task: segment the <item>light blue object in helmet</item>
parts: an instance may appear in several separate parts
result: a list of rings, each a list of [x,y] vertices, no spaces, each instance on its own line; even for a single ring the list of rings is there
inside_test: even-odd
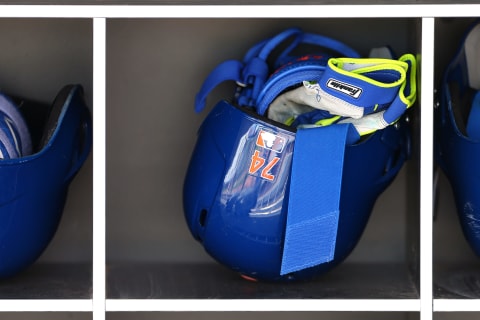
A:
[[[92,140],[92,130],[90,113],[84,102],[83,90],[79,85],[65,86],[58,95],[50,109],[49,115],[46,120],[39,117],[38,111],[40,107],[21,111],[29,121],[22,120],[22,124],[29,125],[33,149],[30,154],[21,154],[16,157],[5,157],[0,160],[0,226],[0,278],[15,275],[29,266],[38,258],[47,246],[54,235],[61,217],[69,185],[90,152]],[[21,139],[18,135],[15,139]],[[16,130],[21,131],[26,128]]]
[[[480,256],[480,119],[480,76],[479,72],[480,54],[480,25],[477,20],[467,32],[458,51],[445,72],[442,83],[440,101],[439,106],[435,113],[435,152],[437,161],[451,183],[458,215],[464,235],[469,244],[476,254]]]

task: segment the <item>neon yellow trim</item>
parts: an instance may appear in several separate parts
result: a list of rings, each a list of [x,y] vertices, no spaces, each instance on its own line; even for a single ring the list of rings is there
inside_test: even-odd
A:
[[[332,124],[340,118],[342,117],[340,116],[334,116],[334,117],[326,119],[321,119],[314,124],[322,126],[327,126]]]
[[[291,116],[293,117],[288,118],[285,122],[284,124],[289,126],[292,125],[293,121],[294,123],[295,117]]]
[[[388,88],[399,86],[406,80],[406,70],[408,69],[408,65],[406,62],[387,59],[374,59],[362,58],[358,59],[354,58],[329,58],[328,63],[329,67],[336,72],[337,72],[346,76],[358,79],[379,87]],[[387,70],[387,69],[395,71],[399,73],[399,79],[391,83],[386,83],[375,80],[361,74],[374,71]],[[357,68],[349,68],[351,71],[345,70],[345,64],[356,64],[360,66]]]
[[[387,65],[389,66],[394,65],[403,68],[404,70],[408,69],[408,65],[402,60],[398,60],[375,58],[331,58],[334,62],[338,64],[337,66],[347,71],[353,72],[358,69],[362,69],[374,68],[378,66]],[[384,67],[380,69],[385,69]]]
[[[406,54],[402,56],[401,56],[399,60],[404,61],[409,61],[411,65],[410,75],[410,79],[407,79],[407,81],[401,86],[399,94],[401,101],[407,105],[407,108],[410,108],[414,103],[416,99],[416,74],[417,66],[415,57],[411,54]],[[404,93],[407,83],[408,80],[410,82],[410,94],[407,96],[405,96],[405,91]]]
[[[400,86],[398,95],[401,100],[408,108],[412,106],[416,100],[417,90],[417,81],[416,77],[417,73],[417,64],[415,56],[411,54],[404,54],[399,60],[381,59],[334,58],[329,59],[328,64],[333,70],[341,74],[367,82],[376,86],[387,88]],[[392,83],[382,83],[362,75],[363,73],[383,70],[393,70],[398,72],[400,76],[398,80]],[[334,116],[330,118],[317,121],[314,125],[323,126],[327,126],[336,122],[342,116]],[[375,132],[379,129],[373,129],[359,133],[361,137]],[[286,125],[292,125],[296,117],[290,117],[285,122]],[[408,83],[410,91],[407,97],[405,94]],[[375,103],[374,111],[377,111],[379,105]],[[407,77],[407,71],[410,71],[408,80]],[[398,121],[396,118],[390,125]],[[410,66],[411,70],[407,70]],[[313,84],[317,82],[309,82]]]
[[[359,134],[361,136],[362,136],[370,134],[375,132],[379,129],[374,129],[366,131],[360,133],[359,131]]]

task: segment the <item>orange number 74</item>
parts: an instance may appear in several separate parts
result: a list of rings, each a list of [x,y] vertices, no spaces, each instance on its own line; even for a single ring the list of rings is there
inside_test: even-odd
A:
[[[275,176],[270,173],[270,171],[277,163],[280,159],[279,157],[275,157],[265,166],[264,166],[266,161],[264,158],[260,157],[260,153],[257,149],[254,154],[253,154],[251,158],[251,162],[249,170],[249,173],[252,174],[256,173],[258,170],[262,169],[261,172],[261,177],[270,181],[274,180]]]

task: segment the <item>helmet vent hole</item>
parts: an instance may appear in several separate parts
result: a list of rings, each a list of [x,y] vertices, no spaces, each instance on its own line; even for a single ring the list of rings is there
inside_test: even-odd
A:
[[[199,222],[200,226],[204,227],[205,225],[206,220],[208,211],[206,209],[202,209],[199,216]]]

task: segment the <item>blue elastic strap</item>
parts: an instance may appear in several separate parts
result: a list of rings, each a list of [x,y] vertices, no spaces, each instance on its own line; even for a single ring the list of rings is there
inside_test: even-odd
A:
[[[240,81],[245,87],[237,98],[238,105],[254,107],[256,99],[263,87],[270,73],[267,60],[272,51],[289,38],[294,37],[291,46],[297,46],[301,37],[301,30],[297,28],[289,28],[273,37],[256,45],[251,49],[249,50],[244,58],[244,63],[245,67],[242,71],[242,81]]]
[[[480,91],[475,94],[472,104],[467,123],[466,130],[468,136],[473,139],[480,139]]]
[[[300,43],[313,45],[328,49],[337,53],[343,56],[353,58],[360,58],[360,54],[345,44],[332,38],[321,35],[309,33],[304,33],[301,38],[299,42]],[[277,68],[279,67],[291,59],[290,53],[298,44],[297,42],[295,45],[291,45],[283,51],[277,60],[275,64]]]
[[[279,94],[283,92],[290,87],[302,82],[303,80],[307,79],[311,81],[319,81],[324,73],[325,66],[319,63],[306,62],[304,63],[300,63],[292,64],[296,67],[287,70],[287,68],[277,73],[268,79],[261,91],[259,93],[256,102],[256,109],[258,114],[265,115],[268,108],[275,98],[277,98]]]
[[[255,57],[246,64],[242,71],[242,79],[241,83],[245,85],[245,86],[241,92],[241,94],[238,98],[238,103],[243,106],[247,106],[254,107],[255,97],[259,96],[258,95],[265,83],[268,77],[269,73],[269,69],[266,61],[257,57]]]
[[[408,106],[401,100],[400,96],[397,96],[393,101],[389,107],[385,112],[383,116],[384,121],[388,124],[392,124],[394,122],[398,119],[404,114],[407,109]]]
[[[400,118],[409,107],[401,98],[399,93],[395,99],[389,107],[385,112],[383,116],[384,120],[387,124],[391,124]],[[413,85],[410,80],[413,72],[415,72],[415,66],[413,66],[411,61],[407,58],[403,61],[408,64],[408,68],[406,74],[405,87],[403,90],[403,95],[406,100],[410,100],[409,103],[414,103],[412,102],[416,99],[411,97],[409,99],[405,98],[408,97],[412,94],[412,90],[417,90],[411,85]],[[406,57],[407,55],[402,56]]]
[[[297,28],[289,28],[271,38],[266,39],[259,42],[250,48],[245,55],[243,61],[247,62],[257,56],[266,60],[273,49],[274,50],[277,46],[290,37],[295,36],[290,46],[294,47],[299,44],[300,36],[302,33],[301,29]]]
[[[302,33],[301,29],[297,28],[289,28],[273,37],[269,41],[265,43],[265,46],[261,50],[258,56],[262,59],[266,60],[269,56],[271,52],[275,49],[283,42],[289,38],[295,36],[294,40],[290,47],[296,47],[300,41],[299,37]]]
[[[242,71],[242,81],[239,83],[244,87],[236,98],[238,105],[254,107],[254,103],[258,96],[270,73],[268,67],[267,60],[271,52],[284,41],[293,37],[293,40],[289,47],[293,47],[297,46],[301,39],[301,30],[297,28],[290,28],[271,38],[261,41],[248,50],[243,59],[245,68]]]
[[[242,75],[243,63],[239,61],[235,60],[229,60],[222,63],[215,68],[209,75],[205,80],[202,86],[196,96],[195,101],[195,112],[201,112],[204,108],[206,103],[206,99],[209,93],[217,86],[222,82],[231,80],[234,81],[242,81]]]
[[[311,34],[305,34],[298,28],[289,28],[273,37],[258,43],[251,48],[245,56],[243,62],[233,60],[229,60],[222,63],[214,69],[204,82],[195,99],[195,111],[199,112],[203,110],[206,102],[206,98],[211,91],[222,82],[231,80],[245,86],[237,98],[237,103],[242,106],[253,106],[263,87],[270,73],[268,69],[267,60],[271,53],[285,41],[292,37],[292,42],[282,52],[278,61],[286,57],[295,48],[302,43],[307,43],[316,45],[336,51],[341,54],[353,57],[359,57],[358,53],[352,49],[338,41],[322,36]]]
[[[339,124],[336,125],[298,130],[296,134],[292,164],[288,211],[281,268],[280,274],[283,275],[328,262],[334,259],[335,248],[340,210],[340,200],[345,146],[355,142],[360,137],[352,124]]]

